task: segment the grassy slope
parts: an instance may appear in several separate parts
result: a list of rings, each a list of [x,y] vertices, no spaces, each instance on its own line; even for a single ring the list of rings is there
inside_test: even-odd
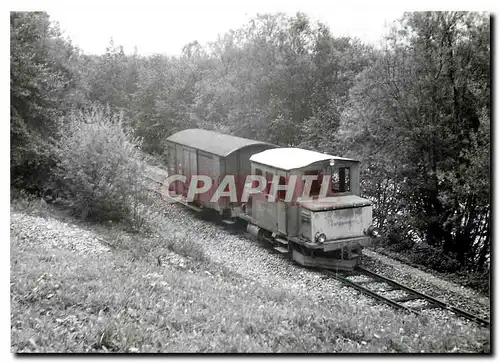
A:
[[[375,309],[346,304],[344,300],[334,301],[327,306],[288,291],[268,289],[232,273],[222,266],[205,261],[200,253],[189,253],[197,258],[188,260],[186,269],[160,265],[157,257],[168,253],[167,247],[193,252],[197,249],[181,247],[168,236],[154,238],[141,235],[129,235],[119,230],[93,226],[112,247],[111,252],[95,256],[87,256],[71,251],[48,249],[32,240],[17,238],[15,230],[11,231],[11,315],[13,351],[38,352],[136,351],[145,352],[402,352],[489,351],[489,333],[485,330],[470,331],[459,324],[439,324],[421,317],[410,316],[388,309]]]

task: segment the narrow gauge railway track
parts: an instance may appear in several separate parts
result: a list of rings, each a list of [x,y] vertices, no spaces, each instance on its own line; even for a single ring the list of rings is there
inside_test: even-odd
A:
[[[475,322],[486,327],[490,327],[490,322],[486,320],[462,310],[451,306],[444,302],[423,293],[417,291],[396,281],[360,267],[352,271],[334,271],[326,269],[321,269],[321,271],[329,276],[334,278],[342,283],[395,308],[408,311],[417,314],[429,309],[437,308],[450,311],[456,315]],[[427,304],[414,307],[404,305],[403,303],[418,300],[424,300]],[[383,294],[392,291],[399,291],[404,293],[404,295],[396,298],[388,298]],[[376,283],[383,284],[388,287],[380,292],[376,289],[370,289],[367,285]],[[349,277],[361,277],[366,279],[357,282],[350,280]]]
[[[417,291],[396,281],[360,267],[352,271],[336,271],[325,269],[318,269],[318,270],[350,287],[355,289],[381,302],[398,309],[409,311],[418,315],[427,309],[437,308],[450,311],[456,315],[475,322],[486,327],[490,327],[490,322],[460,309],[451,306],[444,302],[423,293]],[[403,303],[417,300],[425,300],[427,304],[415,307],[406,306]],[[382,291],[377,291],[377,289],[371,289],[364,285],[374,284],[375,283],[382,283],[388,287]],[[398,291],[402,292],[404,296],[393,298],[386,297],[382,294],[393,291]],[[157,193],[175,203],[176,200],[163,194],[160,190],[153,188],[147,188],[150,190]],[[151,176],[146,175],[146,178],[163,187],[164,183]],[[349,277],[365,277],[365,280],[357,282],[350,280]],[[283,255],[287,254],[274,249],[273,251]],[[187,204],[186,206],[192,209],[196,209]]]

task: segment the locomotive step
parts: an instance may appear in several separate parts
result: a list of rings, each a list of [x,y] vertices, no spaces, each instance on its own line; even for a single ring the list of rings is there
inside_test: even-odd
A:
[[[223,222],[223,223],[228,225],[232,225],[236,222],[234,220],[230,220],[226,219],[221,221]]]
[[[279,246],[275,246],[274,248],[273,246],[273,249],[279,252],[284,254],[289,252],[287,248]]]
[[[286,246],[288,245],[288,241],[279,237],[276,237],[275,240],[279,243]]]

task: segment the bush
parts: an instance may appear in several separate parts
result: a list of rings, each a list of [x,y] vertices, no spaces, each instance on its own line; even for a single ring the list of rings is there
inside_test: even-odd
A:
[[[416,264],[425,266],[439,272],[457,272],[460,268],[460,263],[455,259],[449,256],[439,249],[428,245],[424,245],[420,246],[416,246],[410,250],[406,254],[410,261]]]
[[[136,227],[140,227],[143,222],[139,215],[139,211],[146,196],[146,189],[143,182],[144,168],[141,153],[138,149],[140,142],[132,136],[131,131],[124,128],[121,115],[112,114],[108,108],[93,105],[89,110],[76,112],[62,120],[60,140],[56,148],[58,162],[56,172],[58,187],[62,189],[62,195],[58,194],[58,201],[71,207],[75,213],[81,217],[99,221],[108,220],[130,222]]]
[[[484,294],[488,295],[490,292],[490,270],[482,271],[472,271],[462,270],[455,274],[460,277],[460,283],[465,286],[470,287]]]

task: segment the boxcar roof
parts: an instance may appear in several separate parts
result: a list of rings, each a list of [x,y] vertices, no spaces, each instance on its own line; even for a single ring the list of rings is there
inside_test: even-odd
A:
[[[244,147],[252,145],[261,145],[276,146],[272,144],[234,136],[219,133],[212,131],[201,129],[187,129],[176,133],[167,138],[168,141],[187,146],[213,154],[224,157]]]
[[[314,163],[317,162],[329,160],[340,160],[354,162],[359,162],[357,160],[339,157],[308,150],[297,148],[278,148],[276,149],[271,149],[260,152],[251,156],[250,161],[258,163],[284,170],[289,170],[302,168]]]

